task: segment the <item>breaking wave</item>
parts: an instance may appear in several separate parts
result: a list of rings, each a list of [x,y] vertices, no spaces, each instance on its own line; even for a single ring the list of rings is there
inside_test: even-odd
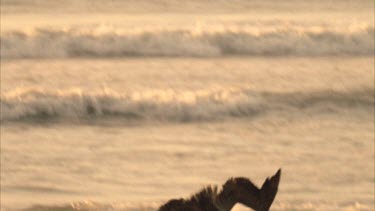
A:
[[[41,29],[28,33],[20,31],[4,32],[1,37],[1,58],[63,58],[86,57],[148,57],[152,56],[163,57],[210,57],[240,55],[255,56],[273,56],[282,55],[305,56],[334,55],[374,55],[374,26],[365,26],[350,30],[337,30],[326,28],[306,28],[284,27],[261,31],[253,28],[250,30],[245,28],[212,30],[204,30],[188,29],[172,30],[130,31],[118,33],[115,29],[99,33],[94,29],[85,31],[74,29],[61,30]]]
[[[308,93],[299,92],[287,93],[274,93],[270,92],[256,93],[248,89],[234,89],[216,90],[185,91],[165,90],[156,90],[127,93],[117,93],[107,89],[97,92],[84,92],[80,90],[65,90],[49,91],[38,89],[32,89],[20,90],[4,94],[1,99],[1,121],[18,121],[34,119],[44,120],[53,119],[70,119],[115,118],[127,120],[151,120],[177,122],[211,121],[229,118],[251,117],[272,112],[316,112],[320,113],[333,112],[339,112],[343,109],[374,109],[374,92],[372,88],[339,92],[326,90]]]

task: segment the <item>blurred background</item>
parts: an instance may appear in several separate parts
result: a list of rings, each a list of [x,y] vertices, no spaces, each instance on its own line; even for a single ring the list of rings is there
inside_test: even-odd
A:
[[[194,0],[190,1],[168,0],[54,0],[1,0],[1,210],[70,210],[104,210],[123,211],[154,210],[171,198],[187,197],[209,184],[221,186],[229,177],[245,176],[260,186],[266,177],[271,176],[281,167],[283,171],[279,191],[271,210],[321,210],[374,211],[374,1],[370,0],[285,0]],[[239,204],[233,210],[249,210]]]

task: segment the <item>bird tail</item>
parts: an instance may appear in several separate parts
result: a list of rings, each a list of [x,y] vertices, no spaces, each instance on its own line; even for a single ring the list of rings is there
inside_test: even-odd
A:
[[[262,208],[259,210],[266,210],[268,211],[272,204],[274,200],[277,193],[280,180],[281,173],[281,169],[279,169],[276,173],[276,174],[271,177],[266,179],[262,186],[260,190],[260,199]]]

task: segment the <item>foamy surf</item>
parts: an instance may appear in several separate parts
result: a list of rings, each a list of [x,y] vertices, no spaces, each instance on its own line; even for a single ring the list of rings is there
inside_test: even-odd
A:
[[[371,109],[374,103],[373,95],[375,91],[371,88],[365,88],[356,90],[340,91],[323,90],[314,92],[302,93],[297,92],[289,93],[254,92],[247,88],[230,88],[218,90],[180,91],[172,90],[154,90],[125,93],[119,93],[106,89],[95,92],[85,92],[81,90],[59,90],[51,91],[39,89],[23,89],[3,94],[1,101],[1,121],[18,121],[34,119],[45,120],[58,118],[63,119],[81,119],[107,117],[129,120],[153,120],[177,122],[187,122],[220,120],[227,118],[253,117],[271,112],[300,112],[333,113],[349,109]]]
[[[1,36],[1,57],[14,59],[21,58],[64,58],[87,57],[102,57],[106,58],[117,57],[213,57],[242,55],[251,56],[276,56],[280,55],[301,56],[351,55],[374,55],[374,27],[370,25],[359,26],[344,28],[339,30],[328,27],[307,27],[287,26],[268,28],[264,31],[262,26],[254,27],[235,27],[225,26],[212,29],[171,29],[123,31],[117,28],[98,32],[96,28],[81,30],[70,28],[63,30],[39,29],[32,32],[16,31],[4,32]]]

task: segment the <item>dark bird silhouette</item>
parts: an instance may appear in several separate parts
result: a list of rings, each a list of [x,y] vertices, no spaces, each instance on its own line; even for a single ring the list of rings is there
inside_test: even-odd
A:
[[[203,189],[188,199],[172,199],[160,207],[158,211],[230,211],[236,203],[240,203],[256,211],[269,211],[277,192],[281,174],[281,168],[271,177],[266,179],[260,189],[256,186],[247,178],[241,177],[231,178],[226,181],[219,193],[217,186],[210,186]]]

